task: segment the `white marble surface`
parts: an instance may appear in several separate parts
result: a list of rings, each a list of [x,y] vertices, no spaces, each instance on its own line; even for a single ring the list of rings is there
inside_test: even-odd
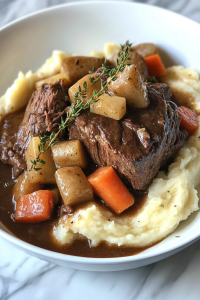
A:
[[[101,272],[87,272],[69,269],[54,265],[30,256],[16,249],[0,237],[0,299],[19,300],[29,299],[30,300],[43,300],[68,299],[73,300],[77,299],[98,300],[102,299],[111,300],[127,300],[131,299],[138,300],[180,300],[200,300],[200,240],[185,250],[169,258],[155,264],[132,270],[117,272],[99,273]],[[63,0],[0,0],[0,27],[9,22],[20,17],[43,8],[57,4],[68,2]],[[154,5],[158,5],[182,14],[200,23],[200,0],[149,0],[143,1],[141,0],[137,2],[146,2]]]

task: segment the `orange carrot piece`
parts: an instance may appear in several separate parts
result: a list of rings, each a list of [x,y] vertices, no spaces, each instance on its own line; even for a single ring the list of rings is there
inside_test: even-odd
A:
[[[148,56],[144,58],[145,61],[147,65],[149,75],[152,76],[158,77],[161,76],[165,76],[166,74],[166,69],[162,61],[161,60],[160,56],[158,54],[155,54]]]
[[[131,194],[118,176],[114,169],[111,167],[100,167],[93,173],[88,177],[88,181],[89,181],[93,189],[94,193],[95,193],[104,200],[105,203],[117,214],[119,214],[134,204],[134,198],[132,194]]]
[[[197,115],[194,111],[190,110],[190,109],[183,106],[179,106],[181,107],[178,107],[178,114],[181,118],[181,124],[180,122],[181,127],[188,131],[188,132],[191,136],[196,130],[198,126]]]
[[[51,191],[47,190],[41,190],[25,195],[21,197],[17,203],[16,210],[15,219],[17,222],[28,223],[36,223],[41,222],[50,218],[52,207],[53,209],[53,194]]]

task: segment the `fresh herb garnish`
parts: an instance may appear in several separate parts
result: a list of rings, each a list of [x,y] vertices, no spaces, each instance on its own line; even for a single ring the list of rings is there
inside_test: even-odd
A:
[[[32,165],[29,171],[33,169],[36,171],[40,170],[42,168],[38,168],[38,164],[43,165],[45,164],[45,161],[40,159],[41,154],[44,154],[49,148],[57,143],[59,134],[70,125],[75,118],[80,115],[80,113],[89,108],[91,103],[98,102],[101,95],[105,93],[107,87],[111,82],[116,80],[119,73],[124,71],[125,67],[131,65],[131,63],[126,63],[127,60],[131,60],[131,57],[129,57],[130,48],[132,44],[130,44],[128,40],[123,46],[122,44],[120,49],[116,63],[116,68],[111,67],[106,65],[106,59],[101,68],[101,73],[98,77],[91,75],[90,79],[90,86],[95,84],[97,81],[101,80],[101,85],[101,89],[98,91],[95,89],[91,98],[84,104],[83,101],[86,98],[87,94],[88,85],[86,81],[84,82],[82,87],[79,85],[78,90],[74,95],[74,103],[72,103],[70,108],[66,114],[66,118],[64,120],[61,116],[61,122],[58,127],[58,131],[55,133],[53,133],[49,136],[46,135],[40,138],[40,142],[38,145],[38,149],[39,153],[35,160],[31,161]],[[108,80],[104,82],[101,79],[106,75],[104,74],[109,74]]]
[[[158,83],[158,81],[154,76],[152,77],[149,76],[147,80],[144,82],[151,83]]]

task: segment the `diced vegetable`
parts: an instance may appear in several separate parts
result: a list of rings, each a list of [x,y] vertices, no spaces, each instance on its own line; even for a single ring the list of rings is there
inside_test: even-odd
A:
[[[126,99],[122,97],[114,96],[110,96],[110,95],[105,93],[98,98],[100,100],[97,102],[95,102],[90,105],[90,111],[94,113],[102,115],[116,120],[120,120],[125,115],[126,111]]]
[[[143,57],[138,54],[137,52],[130,49],[129,56],[132,59],[130,60],[126,60],[125,63],[133,64],[136,68],[136,69],[139,73],[142,80],[143,81],[145,81],[148,77],[148,73],[147,66],[145,62]],[[112,58],[112,62],[115,67],[116,67],[117,64],[116,63],[118,56],[118,54],[114,54]]]
[[[17,203],[16,210],[15,219],[17,222],[28,223],[36,223],[44,221],[50,218],[51,214],[51,211],[53,207],[53,194],[51,191],[47,190],[40,190],[33,193],[26,195],[22,196]]]
[[[126,98],[126,100],[127,104],[132,106],[133,107],[138,108],[147,107],[149,103],[147,88],[142,79],[139,73],[136,69],[135,65],[131,64],[133,65],[127,66],[126,66],[123,72],[119,73],[116,80],[111,82],[111,83],[108,87],[108,91],[115,93],[117,97],[118,96]]]
[[[86,168],[87,164],[87,161],[85,152],[82,143],[78,140],[71,140],[69,141],[65,141],[59,142],[54,146],[51,148],[54,161],[57,167],[58,168],[67,167],[78,166],[82,168]]]
[[[111,167],[101,167],[98,169],[92,174],[88,177],[88,181],[89,181],[93,189],[94,193],[95,193],[104,200],[105,204],[106,202],[110,208],[117,214],[119,214],[134,204],[134,198],[132,194],[131,194],[118,176],[114,169]]]
[[[96,78],[97,77],[93,74],[88,74],[90,75],[87,75],[82,78],[72,86],[70,87],[68,91],[70,99],[70,102],[73,103],[74,101],[74,94],[79,91],[79,85],[83,91],[83,85],[85,81],[87,85],[87,91],[84,99],[83,100],[84,105],[92,96],[94,90],[97,89],[98,92],[101,88],[101,83],[99,79],[95,84],[91,85],[89,78],[94,77],[95,80]]]
[[[162,61],[161,60],[160,56],[158,54],[154,54],[152,55],[144,58],[144,59],[147,65],[148,71],[150,76],[156,76],[154,77],[165,76],[166,74],[166,69]]]
[[[136,51],[138,54],[144,58],[148,56],[150,56],[154,54],[158,53],[158,51],[155,45],[156,44],[150,43],[142,43],[140,44],[139,44],[133,47],[132,49]]]
[[[182,127],[186,130],[187,130],[190,135],[192,135],[196,130],[198,126],[197,113],[193,111],[188,108],[184,107],[185,106],[181,106],[179,107],[178,108],[178,114],[181,118],[181,127]]]
[[[136,69],[139,73],[143,82],[144,81],[148,78],[148,70],[145,62],[143,57],[136,52],[131,49],[129,53],[129,57],[131,57],[131,60],[127,60],[126,63],[130,63],[134,65],[135,65]]]
[[[32,170],[28,172],[29,176],[30,182],[34,184],[54,184],[56,183],[55,178],[55,174],[56,168],[55,164],[51,155],[51,149],[49,149],[43,154],[41,154],[40,158],[43,164],[37,164],[37,168],[42,168],[36,172],[33,168]],[[38,146],[40,142],[40,141],[39,137],[33,137],[30,142],[30,143],[26,152],[26,159],[27,167],[28,171],[32,166],[32,162],[31,161],[35,160],[37,156],[39,153]]]
[[[73,57],[68,57],[64,59],[61,68],[61,73],[64,73],[69,77],[71,86],[84,76],[88,74],[89,71],[92,71],[93,67],[95,68],[95,72],[99,67],[101,67],[104,60],[103,58],[90,57],[84,56],[71,56]]]
[[[16,183],[15,184],[13,191],[13,197],[16,202],[23,196],[34,192],[41,189],[43,187],[39,184],[33,184],[30,182],[29,175],[27,171],[25,171],[19,176]]]
[[[55,206],[60,200],[61,198],[61,196],[58,188],[55,188],[50,190],[51,191],[53,195],[53,200]]]
[[[66,74],[62,73],[58,73],[60,74],[57,74],[48,78],[41,80],[36,82],[35,85],[36,90],[38,90],[42,85],[46,83],[47,84],[53,84],[60,80],[62,80],[64,86],[65,84],[68,88],[70,86],[70,82],[69,78]]]
[[[88,201],[93,199],[93,193],[92,188],[87,179],[85,175],[80,167],[64,167],[66,168],[61,168],[57,170],[55,175],[57,184],[58,187],[62,198],[65,205],[73,205],[81,202]]]

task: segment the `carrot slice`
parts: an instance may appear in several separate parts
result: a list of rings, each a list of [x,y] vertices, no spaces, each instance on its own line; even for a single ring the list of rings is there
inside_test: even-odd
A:
[[[25,195],[21,197],[17,203],[16,210],[15,219],[17,222],[28,223],[36,223],[41,222],[50,218],[52,207],[53,209],[53,194],[51,191],[47,190],[41,190]]]
[[[179,106],[181,107],[178,107],[178,114],[181,118],[181,124],[180,122],[181,127],[188,131],[188,132],[191,136],[196,130],[198,126],[197,115],[194,111],[190,110],[190,109],[183,106]]]
[[[117,214],[119,214],[134,204],[134,198],[132,194],[131,194],[118,176],[114,169],[111,167],[101,167],[98,169],[88,177],[88,181],[89,181],[93,189],[94,193],[95,193],[104,200],[105,204],[106,202],[110,208]]]
[[[166,69],[162,61],[161,60],[160,56],[158,54],[155,54],[148,56],[144,58],[145,61],[147,65],[149,75],[152,76],[158,77],[161,76],[165,76],[166,74]]]

